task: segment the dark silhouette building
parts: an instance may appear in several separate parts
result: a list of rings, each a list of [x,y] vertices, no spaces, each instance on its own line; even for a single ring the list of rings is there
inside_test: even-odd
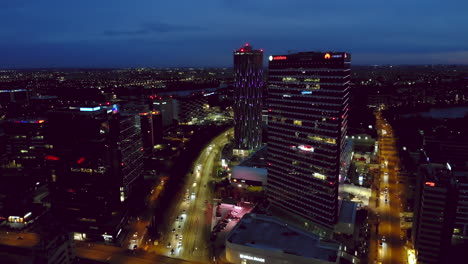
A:
[[[118,113],[115,105],[111,107],[102,106],[80,107],[72,107],[53,111],[48,113],[48,122],[46,128],[46,141],[53,146],[45,157],[51,170],[50,175],[51,202],[53,212],[65,220],[75,234],[75,239],[84,239],[91,236],[113,240],[119,235],[127,218],[128,198],[134,194],[138,182],[142,179],[143,159],[143,151],[141,131],[139,127],[140,120],[138,115],[123,116]]]
[[[268,86],[268,174],[267,195],[273,207],[300,217],[307,227],[311,224],[321,230],[331,230],[338,219],[338,186],[340,179],[340,171],[344,162],[345,156],[349,90],[351,58],[349,53],[342,52],[302,52],[293,54],[270,56]]]
[[[47,173],[46,164],[44,160],[45,153],[51,146],[45,143],[44,138],[44,130],[45,120],[41,118],[18,118],[8,119],[1,122],[1,127],[4,131],[4,135],[0,139],[5,148],[4,152],[0,152],[0,217],[7,219],[7,224],[13,228],[21,228],[25,226],[36,217],[42,213],[43,209],[41,202],[43,197],[47,195]]]
[[[141,125],[142,137],[143,142],[143,146],[145,150],[148,154],[151,154],[153,149],[155,145],[162,142],[163,136],[162,119],[162,115],[157,111],[149,111],[147,112],[139,113]]]
[[[426,165],[421,166],[417,180],[415,206],[414,219],[412,233],[413,241],[417,254],[418,263],[424,264],[439,263],[445,263],[444,261],[450,248],[454,225],[457,202],[457,189],[455,179],[448,166],[446,165],[430,163]]]
[[[234,71],[235,77],[234,100],[234,119],[235,145],[234,149],[238,151],[246,151],[245,155],[261,146],[262,104],[263,72],[263,50],[253,50],[249,43],[234,52]]]

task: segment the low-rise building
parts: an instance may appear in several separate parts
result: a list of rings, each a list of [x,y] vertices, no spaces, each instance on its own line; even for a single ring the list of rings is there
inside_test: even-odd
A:
[[[276,218],[269,216],[253,214],[246,214],[226,238],[226,258],[228,262],[236,264],[261,263],[265,263],[274,264],[278,263],[285,264],[291,263],[292,264],[324,264],[339,263],[340,246],[335,240],[323,240],[317,235],[292,227]]]

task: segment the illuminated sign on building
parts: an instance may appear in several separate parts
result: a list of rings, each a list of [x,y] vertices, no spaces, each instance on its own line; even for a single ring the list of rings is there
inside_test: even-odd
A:
[[[74,167],[70,168],[71,172],[77,172],[92,173],[93,171],[93,169],[89,168],[72,168]]]
[[[330,53],[326,53],[324,56],[325,59],[336,58],[342,58],[343,56],[342,54],[338,54],[332,55]],[[346,54],[345,57],[346,59]]]
[[[241,254],[240,253],[240,258],[244,259],[251,260],[259,262],[263,262],[264,264],[265,260],[264,258],[255,257],[247,255]]]
[[[269,61],[276,60],[285,60],[288,58],[285,56],[269,56]]]
[[[299,149],[304,151],[313,152],[314,150],[314,148],[310,146],[305,145],[301,145],[297,147],[299,148]]]
[[[425,182],[426,185],[433,187],[435,187],[435,183],[433,182]]]
[[[81,111],[88,112],[97,111],[101,109],[101,107],[99,106],[97,107],[92,108],[86,107],[80,107],[79,110]]]

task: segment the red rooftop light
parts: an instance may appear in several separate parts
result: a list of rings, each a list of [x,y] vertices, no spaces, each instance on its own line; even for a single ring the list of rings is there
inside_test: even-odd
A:
[[[247,44],[246,42],[245,46],[249,46],[248,42]]]
[[[82,157],[78,159],[77,162],[78,164],[82,164],[85,160],[85,159],[86,158]]]

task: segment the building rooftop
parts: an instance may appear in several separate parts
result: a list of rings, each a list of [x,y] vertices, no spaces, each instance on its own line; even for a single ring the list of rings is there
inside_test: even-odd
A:
[[[356,217],[357,203],[349,201],[343,200],[342,199],[339,215],[339,222],[344,223],[349,223],[354,224],[356,220]]]
[[[244,159],[244,160],[240,162],[238,166],[248,167],[261,168],[266,168],[269,166],[268,165],[266,157],[267,153],[267,146],[265,145],[249,156]]]
[[[288,225],[273,217],[262,215],[246,214],[228,236],[227,240],[231,243],[274,251],[279,251],[288,254],[317,259],[325,261],[336,260],[340,245],[335,241],[328,241],[320,240],[319,236],[295,228]]]
[[[0,231],[0,245],[16,247],[28,248],[32,248],[38,244],[40,240],[40,236],[38,234],[34,233],[29,233],[17,231]]]

